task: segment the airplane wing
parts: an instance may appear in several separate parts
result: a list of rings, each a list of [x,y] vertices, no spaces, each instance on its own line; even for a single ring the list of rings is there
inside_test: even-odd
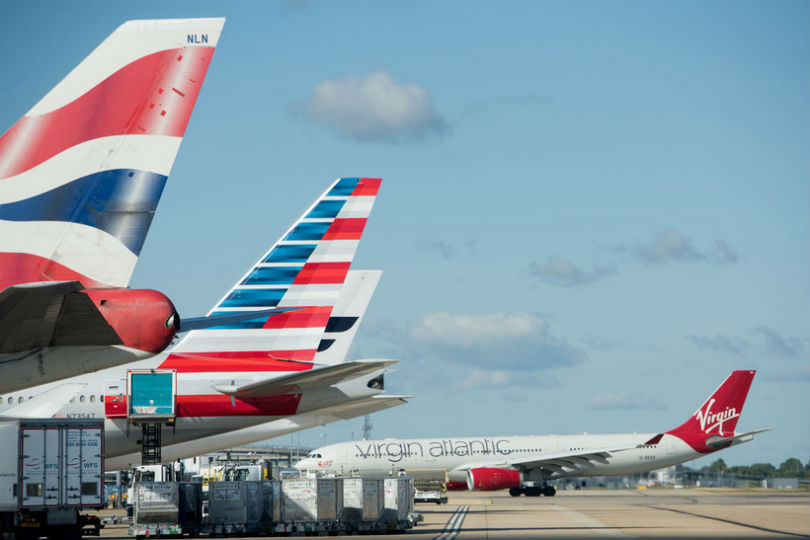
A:
[[[0,413],[0,418],[13,419],[32,419],[49,418],[53,416],[77,394],[81,390],[87,385],[83,383],[66,383],[50,389],[42,393],[15,406],[9,408]]]
[[[91,299],[83,294],[73,294],[83,288],[79,281],[64,281],[62,282],[38,282],[9,286],[0,293],[0,353],[11,353],[57,345],[72,345],[80,337],[81,344],[101,345],[106,344],[122,344],[121,340],[94,305]]]
[[[577,452],[561,452],[553,454],[546,454],[514,459],[506,458],[498,462],[486,461],[466,464],[456,469],[467,470],[482,467],[509,467],[528,470],[535,469],[545,469],[554,473],[560,473],[586,469],[592,467],[596,464],[608,464],[607,459],[614,453],[635,448],[639,445],[628,445],[600,448]]]
[[[370,373],[380,370],[397,362],[392,360],[378,360],[376,361],[357,361],[325,366],[317,366],[309,370],[275,378],[269,379],[243,386],[221,385],[213,387],[215,390],[224,394],[240,398],[263,397],[286,394],[316,388],[323,388]]]

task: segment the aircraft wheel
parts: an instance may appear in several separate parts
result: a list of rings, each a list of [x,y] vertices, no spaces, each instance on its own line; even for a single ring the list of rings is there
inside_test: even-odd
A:
[[[556,493],[556,489],[552,486],[547,486],[543,488],[543,495],[550,497],[553,497]]]
[[[514,497],[518,497],[522,494],[523,490],[521,488],[517,487],[511,487],[513,488],[509,488],[509,492],[510,496]]]
[[[537,487],[527,487],[525,492],[527,496],[536,497],[540,496],[542,492],[541,488]]]

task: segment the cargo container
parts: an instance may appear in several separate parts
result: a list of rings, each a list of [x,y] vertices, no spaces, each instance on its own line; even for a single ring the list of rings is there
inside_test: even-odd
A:
[[[103,420],[81,419],[48,419],[44,420],[18,420],[0,421],[0,439],[6,443],[0,455],[0,535],[16,534],[17,538],[37,538],[41,536],[70,539],[81,538],[84,527],[92,527],[85,533],[98,535],[101,527],[100,520],[93,516],[81,516],[80,511],[88,509],[99,509],[103,507]]]
[[[242,534],[263,532],[265,528],[263,520],[265,512],[265,496],[272,497],[272,490],[266,491],[265,482],[249,481],[239,481],[235,482],[226,481],[209,483],[208,498],[208,519],[204,530],[210,534]]]
[[[202,524],[202,492],[200,483],[182,482],[139,482],[134,485],[134,499],[131,503],[133,508],[133,522],[129,529],[129,534],[136,537],[166,535],[198,534]]]
[[[381,518],[386,524],[387,530],[403,530],[410,527],[410,516],[413,511],[413,500],[414,496],[413,479],[409,477],[401,476],[387,478],[383,480],[384,486],[383,509]]]
[[[303,479],[288,479],[282,480],[281,493],[281,511],[284,519],[279,523],[274,523],[273,528],[274,532],[285,533],[310,533],[321,532],[334,533],[338,531],[338,517],[342,508],[343,491],[341,478],[307,478]]]
[[[338,518],[346,532],[368,532],[380,530],[384,528],[380,520],[382,512],[384,492],[382,479],[357,478],[343,478],[343,510]]]
[[[283,521],[283,512],[281,492],[281,481],[266,481],[261,483],[264,491],[263,498],[263,506],[262,521],[266,524],[271,524]]]

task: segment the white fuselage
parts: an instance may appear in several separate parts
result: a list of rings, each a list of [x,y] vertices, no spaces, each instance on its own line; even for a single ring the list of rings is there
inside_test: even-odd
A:
[[[643,445],[656,434],[644,434],[519,436],[433,439],[390,439],[375,441],[359,441],[329,445],[316,450],[295,466],[302,470],[312,470],[330,474],[347,474],[357,472],[362,475],[387,476],[402,470],[419,479],[447,479],[454,482],[466,481],[468,469],[477,468],[503,468],[520,470],[520,466],[513,466],[512,462],[568,453],[575,454],[610,447],[639,446],[631,449],[614,452],[601,463],[586,463],[551,474],[542,469],[525,467],[524,480],[540,480],[569,476],[599,476],[624,475],[645,472],[691,460],[701,455],[678,438],[665,434],[657,445]]]
[[[177,414],[175,425],[162,429],[162,445],[170,450],[162,452],[164,461],[197,455],[200,450],[211,451],[256,441],[324,423],[330,408],[354,400],[366,398],[381,393],[381,389],[369,388],[366,382],[378,376],[379,371],[356,379],[320,389],[259,400],[233,399],[216,391],[214,387],[222,385],[244,385],[289,374],[289,372],[202,372],[177,374]],[[45,391],[67,383],[82,383],[85,387],[58,411],[55,417],[76,418],[105,418],[105,469],[110,470],[124,469],[140,464],[140,427],[130,424],[127,418],[108,418],[105,409],[105,399],[109,395],[125,392],[127,370],[155,369],[166,359],[166,353],[150,359],[16,392],[0,395],[0,413],[37,396]],[[227,438],[222,435],[241,430],[247,430],[242,437]],[[204,443],[205,438],[216,437],[223,442],[214,445]],[[266,429],[251,429],[266,424]],[[203,444],[191,444],[194,440]]]

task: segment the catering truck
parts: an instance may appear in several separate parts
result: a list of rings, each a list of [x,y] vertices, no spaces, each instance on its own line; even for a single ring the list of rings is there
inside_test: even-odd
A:
[[[44,536],[69,540],[81,538],[82,534],[98,535],[101,527],[99,518],[92,516],[82,515],[83,510],[103,508],[103,419],[44,419],[40,420],[0,420],[0,439],[4,445],[0,455],[0,537],[15,535],[20,540],[38,538]]]

